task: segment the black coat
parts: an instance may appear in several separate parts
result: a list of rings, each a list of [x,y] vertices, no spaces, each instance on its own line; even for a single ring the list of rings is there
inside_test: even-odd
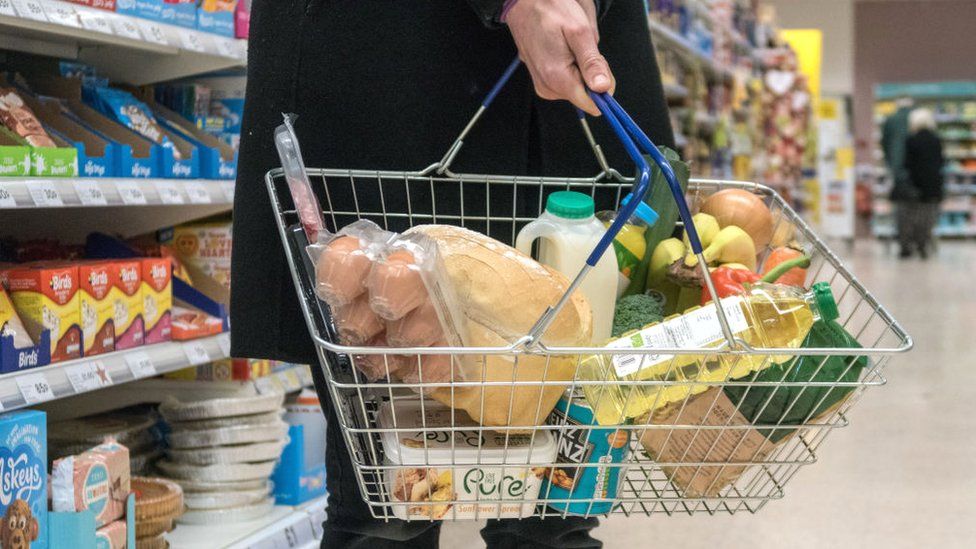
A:
[[[232,346],[234,355],[308,362],[316,360],[299,308],[273,219],[263,177],[268,170],[280,165],[272,137],[284,111],[298,113],[297,130],[308,167],[418,170],[440,159],[505,67],[517,54],[508,30],[484,25],[485,13],[457,0],[255,0],[252,6],[247,93],[234,212],[234,243],[232,273]],[[592,176],[599,171],[569,103],[542,101],[535,96],[525,68],[517,72],[468,139],[454,166],[458,172]],[[600,24],[601,48],[617,78],[616,97],[659,145],[673,146],[673,136],[641,0],[602,1],[605,12]],[[589,121],[612,166],[630,174],[633,165],[600,119]]]
[[[911,135],[906,142],[905,159],[905,167],[908,173],[910,181],[916,192],[917,199],[922,202],[937,202],[943,199],[943,173],[944,161],[941,141],[939,137],[934,131],[925,129]]]

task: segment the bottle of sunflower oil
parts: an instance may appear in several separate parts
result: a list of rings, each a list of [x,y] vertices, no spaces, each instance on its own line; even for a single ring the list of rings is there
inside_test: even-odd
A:
[[[695,381],[716,382],[739,378],[775,363],[785,362],[790,356],[726,354],[721,355],[665,354],[599,354],[584,357],[579,368],[579,379],[604,383],[583,386],[584,393],[598,423],[605,425],[618,424],[705,391],[710,387],[691,383]],[[828,282],[819,282],[809,291],[789,286],[761,283],[750,287],[745,294],[721,299],[723,310],[734,335],[760,351],[765,348],[799,348],[814,322],[821,319],[829,321],[840,317]],[[719,346],[725,341],[714,302],[629,333],[607,344],[608,348],[622,349],[645,348],[699,348]],[[686,382],[677,384],[653,383],[605,383],[621,381]]]

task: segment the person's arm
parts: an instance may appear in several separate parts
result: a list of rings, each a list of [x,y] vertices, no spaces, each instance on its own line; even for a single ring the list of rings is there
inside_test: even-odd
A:
[[[476,13],[483,24],[489,27],[497,27],[504,23],[504,19],[503,15],[507,8],[511,8],[517,0],[467,0],[469,4]],[[593,11],[596,17],[600,17],[604,14],[613,0],[592,0],[594,7]]]

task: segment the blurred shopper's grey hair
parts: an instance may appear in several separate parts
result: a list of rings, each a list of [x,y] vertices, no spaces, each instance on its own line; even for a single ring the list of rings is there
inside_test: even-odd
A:
[[[911,111],[909,118],[909,124],[910,132],[913,133],[920,131],[924,129],[932,130],[936,130],[936,122],[932,110],[925,108],[919,108]]]

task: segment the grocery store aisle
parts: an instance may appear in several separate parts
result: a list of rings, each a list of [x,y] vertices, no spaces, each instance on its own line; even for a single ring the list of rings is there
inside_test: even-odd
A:
[[[969,283],[976,266],[976,246],[972,241],[943,243],[936,258],[926,263],[917,260],[899,261],[874,242],[862,241],[851,252],[837,246],[853,271],[916,339],[915,351],[892,362],[886,371],[888,386],[869,389],[852,412],[852,426],[833,432],[821,448],[819,462],[800,471],[787,488],[784,500],[770,502],[758,515],[628,518],[611,518],[596,533],[608,549],[646,547],[758,549],[789,546],[796,548],[849,547],[875,548],[972,547],[976,532],[972,516],[976,503],[976,440],[973,429],[973,404],[976,400],[976,292]],[[441,547],[483,547],[475,524],[445,524]]]

